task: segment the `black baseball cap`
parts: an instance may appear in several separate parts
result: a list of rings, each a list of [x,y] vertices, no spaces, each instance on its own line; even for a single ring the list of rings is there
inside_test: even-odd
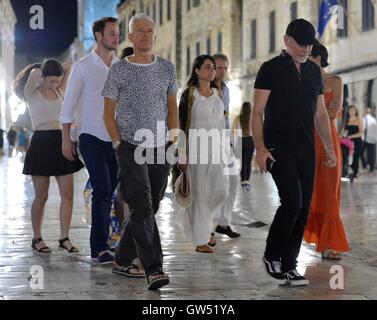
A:
[[[315,41],[316,31],[313,25],[308,21],[304,19],[298,19],[291,21],[288,26],[286,31],[286,35],[291,36],[298,44],[303,45],[313,45]]]

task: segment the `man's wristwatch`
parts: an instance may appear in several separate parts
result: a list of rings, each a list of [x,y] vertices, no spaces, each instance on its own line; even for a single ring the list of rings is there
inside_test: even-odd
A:
[[[117,150],[117,149],[121,143],[119,140],[115,140],[117,141],[112,142],[113,149],[116,150]]]

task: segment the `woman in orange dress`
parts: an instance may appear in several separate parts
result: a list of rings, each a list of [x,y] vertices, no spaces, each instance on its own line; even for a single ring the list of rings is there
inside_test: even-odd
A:
[[[335,120],[337,116],[342,109],[343,99],[343,86],[341,77],[327,73],[323,70],[328,66],[328,53],[326,48],[318,42],[313,46],[311,60],[320,66],[324,85],[324,95],[331,126],[331,131],[335,152],[338,159],[336,167],[332,168],[323,165],[325,158],[325,150],[323,145],[317,132],[315,134],[316,158],[316,174],[313,194],[309,218],[304,234],[304,240],[308,243],[312,243],[316,244],[316,251],[321,252],[323,258],[334,260],[341,260],[340,252],[349,252],[348,242],[340,216],[341,174],[342,176],[342,155],[339,137],[335,124]]]

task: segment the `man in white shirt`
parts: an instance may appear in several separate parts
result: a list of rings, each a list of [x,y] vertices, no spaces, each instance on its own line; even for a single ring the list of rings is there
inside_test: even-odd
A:
[[[79,138],[79,148],[88,170],[92,187],[92,222],[90,239],[91,253],[91,258],[100,264],[113,263],[113,257],[107,245],[109,230],[111,203],[112,196],[117,184],[117,162],[111,139],[105,127],[103,119],[103,98],[101,94],[110,66],[119,60],[113,55],[119,43],[119,30],[117,18],[105,17],[93,23],[93,32],[96,42],[96,47],[91,53],[74,64],[68,82],[62,109],[61,120],[63,127],[63,137],[62,148],[64,156],[73,162],[76,151],[70,136],[71,123],[78,120]],[[78,110],[81,115],[80,119],[75,119],[74,115]]]
[[[241,237],[239,233],[233,231],[230,226],[231,224],[234,203],[235,203],[239,180],[237,175],[229,175],[229,195],[223,206],[220,211],[218,218],[217,223],[215,230],[217,233],[224,234],[231,238],[236,238]],[[224,106],[225,128],[229,130],[230,129],[229,120],[229,112],[230,98],[229,89],[226,84],[225,81],[228,71],[229,64],[229,60],[227,56],[223,54],[219,53],[214,55],[213,58],[216,64],[216,76],[215,80],[217,85],[220,89],[220,93]],[[209,245],[213,246],[217,243],[214,238],[214,234],[212,232]],[[233,150],[231,150],[231,155],[230,164],[234,164],[234,159]]]
[[[365,115],[363,119],[363,125],[365,129],[364,132],[364,140],[362,156],[362,164],[364,169],[366,169],[368,164],[370,174],[374,172],[376,160],[376,154],[377,132],[377,123],[375,118],[371,114],[371,109],[367,108],[365,111]],[[365,152],[367,155],[367,159],[365,159]]]

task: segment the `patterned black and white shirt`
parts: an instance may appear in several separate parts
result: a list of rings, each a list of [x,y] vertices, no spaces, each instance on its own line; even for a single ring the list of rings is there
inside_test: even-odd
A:
[[[143,144],[146,147],[158,147],[166,144],[166,136],[167,128],[166,124],[167,116],[167,104],[168,96],[177,94],[178,89],[176,71],[174,65],[169,61],[155,56],[154,61],[150,64],[138,64],[130,62],[127,58],[116,63],[110,68],[107,79],[102,94],[105,97],[117,102],[116,113],[117,128],[123,140],[135,145]]]

